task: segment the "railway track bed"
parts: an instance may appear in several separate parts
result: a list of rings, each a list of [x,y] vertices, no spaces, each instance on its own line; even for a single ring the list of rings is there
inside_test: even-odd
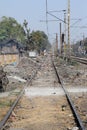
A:
[[[75,120],[70,109],[65,97],[66,96],[44,96],[46,97],[39,96],[41,97],[37,97],[29,98],[23,97],[23,98],[19,104],[14,111],[14,112],[16,115],[12,122],[10,127],[13,128],[19,128],[27,130],[45,130],[50,130],[55,129],[53,130],[69,129],[73,129],[71,128],[76,127]]]
[[[25,92],[21,99],[19,101],[14,110],[10,116],[10,117],[5,125],[4,129],[8,130],[12,130],[16,129],[21,130],[80,130],[80,129],[76,120],[74,116],[70,106],[68,100],[66,100],[66,95],[61,87],[61,85],[58,81],[57,77],[53,68],[50,57],[48,57],[42,66],[40,71],[38,71],[37,75],[31,83],[32,84],[28,85],[25,89]],[[75,107],[78,101],[78,100],[76,101],[76,96],[78,98],[76,94],[79,92],[73,94],[71,91],[70,94],[73,100]],[[84,124],[85,121],[86,123],[86,116],[84,122],[82,117],[82,120],[84,125],[86,128],[86,124]],[[77,108],[76,106],[76,111],[77,109],[77,112],[80,105],[79,103]],[[85,95],[86,96],[85,94],[84,99],[85,99]],[[83,98],[81,99],[82,101],[83,99]],[[75,100],[76,102],[74,102]],[[81,114],[80,112],[79,114]],[[82,130],[84,130],[83,128]],[[84,102],[85,104],[85,101]]]

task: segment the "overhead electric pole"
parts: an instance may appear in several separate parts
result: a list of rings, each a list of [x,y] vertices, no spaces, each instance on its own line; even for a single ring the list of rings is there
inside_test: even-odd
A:
[[[56,32],[56,51],[58,55],[58,34]]]
[[[61,35],[62,37],[61,28],[61,23],[59,24],[60,26],[60,54],[62,54],[62,38]]]
[[[63,45],[64,57],[66,56],[66,10],[64,10],[64,45]]]
[[[69,56],[71,51],[70,48],[71,50],[70,43],[70,0],[68,0],[68,50]]]
[[[66,45],[66,11],[65,9],[64,16],[64,42]]]
[[[49,37],[48,26],[48,4],[47,0],[46,1],[46,23],[47,33]]]

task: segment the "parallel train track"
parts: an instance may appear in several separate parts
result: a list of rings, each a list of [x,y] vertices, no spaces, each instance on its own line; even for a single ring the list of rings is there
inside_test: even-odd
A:
[[[86,64],[87,66],[87,58],[82,58],[71,56],[70,55],[70,59],[74,60],[83,64]]]
[[[80,130],[85,130],[84,126],[83,125],[82,120],[80,118],[79,114],[77,112],[75,107],[69,94],[65,87],[64,87],[59,75],[57,70],[54,64],[54,61],[53,64],[58,80],[58,81],[61,85],[61,86],[63,89],[65,93],[67,99],[71,108],[74,115],[77,123]]]

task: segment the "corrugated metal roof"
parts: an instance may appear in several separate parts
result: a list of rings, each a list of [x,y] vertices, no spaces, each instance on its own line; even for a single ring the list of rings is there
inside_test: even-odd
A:
[[[12,53],[10,54],[15,53],[19,53],[21,49],[22,50],[25,48],[23,44],[16,41],[17,40],[11,39],[9,40],[5,40],[7,41],[0,42],[0,53],[5,54],[7,54]]]
[[[21,43],[13,39],[9,39],[11,40],[5,40],[7,41],[0,42],[0,47],[7,46],[7,47],[15,45],[19,48],[24,48],[24,45]]]

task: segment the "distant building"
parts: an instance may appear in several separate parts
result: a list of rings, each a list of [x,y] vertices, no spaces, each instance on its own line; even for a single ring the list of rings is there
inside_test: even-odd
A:
[[[11,40],[5,40],[7,41],[0,42],[0,54],[13,54],[14,52],[14,54],[18,53],[23,52],[24,47],[23,44],[20,43],[13,39],[9,39]]]
[[[23,44],[20,43],[13,39],[9,39],[11,40],[5,40],[7,41],[0,42],[0,65],[8,64],[13,63],[18,63],[19,59],[19,57],[23,55],[24,51],[24,47]]]

